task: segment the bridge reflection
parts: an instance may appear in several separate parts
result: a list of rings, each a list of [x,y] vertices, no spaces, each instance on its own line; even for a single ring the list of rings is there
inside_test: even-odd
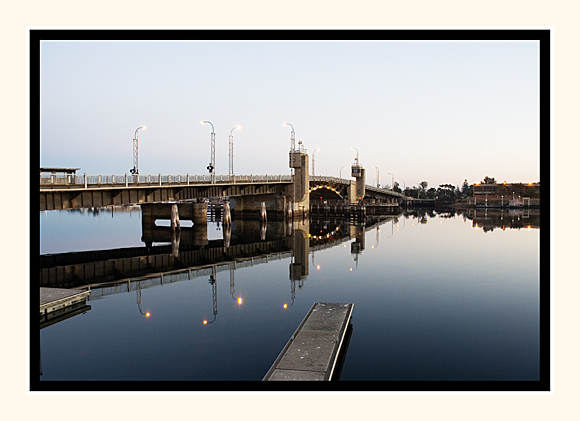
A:
[[[92,291],[89,300],[95,300],[113,294],[135,292],[137,308],[146,318],[149,314],[143,310],[142,290],[153,287],[200,278],[208,279],[212,292],[214,321],[217,316],[217,291],[218,273],[229,272],[230,294],[237,304],[242,304],[241,298],[235,295],[235,270],[289,258],[289,273],[291,306],[296,296],[296,291],[302,289],[309,274],[309,256],[317,251],[333,247],[351,241],[351,251],[356,261],[365,248],[365,232],[389,221],[399,221],[397,216],[368,218],[351,224],[351,220],[297,218],[291,221],[281,221],[233,220],[231,226],[222,226],[223,239],[207,240],[207,225],[175,228],[143,224],[142,240],[147,245],[139,247],[41,255],[39,274],[41,287],[86,289]]]

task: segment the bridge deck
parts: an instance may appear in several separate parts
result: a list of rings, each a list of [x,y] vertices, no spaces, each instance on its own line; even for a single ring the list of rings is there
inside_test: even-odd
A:
[[[262,381],[331,381],[337,361],[351,316],[354,304],[332,303],[315,303],[282,351]]]

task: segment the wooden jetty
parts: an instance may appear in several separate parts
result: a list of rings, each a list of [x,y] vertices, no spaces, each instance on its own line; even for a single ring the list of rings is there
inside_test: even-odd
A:
[[[40,314],[41,316],[67,307],[85,302],[91,291],[69,289],[49,288],[40,287]]]
[[[307,314],[262,381],[328,381],[333,380],[339,355],[346,350],[342,349],[354,304],[352,303],[315,303]]]

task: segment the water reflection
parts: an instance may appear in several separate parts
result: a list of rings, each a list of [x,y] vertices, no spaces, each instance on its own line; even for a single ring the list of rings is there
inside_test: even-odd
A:
[[[453,210],[438,211],[432,210],[413,210],[397,215],[367,217],[361,220],[302,218],[286,221],[234,220],[222,227],[223,239],[208,240],[207,225],[200,224],[189,227],[158,226],[148,219],[142,222],[142,240],[146,246],[139,247],[44,255],[40,255],[40,287],[91,289],[91,299],[97,299],[107,295],[135,291],[139,313],[149,318],[149,313],[143,311],[141,290],[148,288],[209,275],[208,282],[211,286],[213,307],[213,320],[203,323],[213,323],[217,317],[217,273],[228,270],[230,275],[230,295],[240,305],[243,300],[235,295],[235,269],[289,257],[290,305],[294,303],[296,292],[302,289],[309,274],[309,255],[314,266],[314,252],[350,242],[350,252],[356,270],[366,247],[365,232],[376,228],[376,238],[372,250],[380,245],[380,226],[390,222],[390,238],[400,229],[404,229],[406,218],[414,219],[420,224],[428,224],[428,220],[436,217],[444,219],[462,215],[465,220],[471,220],[473,228],[489,232],[496,228],[528,229],[539,228],[540,211],[534,210],[505,211],[485,209],[459,213]],[[220,218],[220,214],[214,210],[211,214],[212,219]]]
[[[391,220],[391,231],[400,216],[387,216],[354,221],[338,219],[299,219],[283,221],[235,220],[222,228],[223,239],[208,240],[207,225],[179,226],[158,226],[151,220],[143,219],[141,240],[146,246],[115,249],[40,255],[40,287],[91,289],[90,299],[94,300],[112,294],[135,292],[138,310],[141,315],[149,317],[150,313],[143,310],[142,290],[175,282],[209,276],[208,282],[211,286],[213,307],[213,320],[203,322],[207,324],[215,322],[218,313],[217,300],[217,273],[223,271],[230,271],[230,295],[240,306],[243,300],[235,295],[235,273],[236,269],[282,259],[289,258],[290,306],[294,303],[296,292],[302,289],[309,274],[309,254],[314,264],[314,253],[350,241],[351,254],[357,267],[360,255],[365,251],[365,232]],[[379,244],[378,229],[374,248]],[[212,212],[212,218],[216,219],[216,213]]]
[[[522,288],[533,281],[533,273],[515,277],[508,261],[495,262],[503,268],[487,273],[477,260],[464,256],[466,269],[456,264],[456,252],[451,265],[438,250],[432,254],[427,248],[432,243],[440,250],[462,251],[465,247],[446,234],[453,231],[539,228],[539,212],[525,210],[518,212],[479,210],[462,213],[451,210],[412,210],[402,214],[353,220],[315,218],[282,221],[236,220],[215,230],[219,218],[211,225],[174,228],[145,224],[135,218],[137,246],[40,256],[40,286],[90,289],[93,308],[88,317],[64,329],[74,343],[74,332],[89,328],[112,332],[107,344],[100,345],[98,341],[63,346],[65,357],[57,356],[55,336],[43,336],[44,355],[40,355],[40,369],[52,370],[45,377],[70,375],[56,362],[72,360],[69,354],[88,352],[87,348],[102,347],[93,351],[98,360],[109,352],[107,346],[118,350],[123,344],[130,326],[138,326],[134,334],[155,338],[149,345],[160,350],[146,361],[147,371],[142,377],[163,375],[170,379],[214,379],[237,368],[220,358],[220,354],[238,335],[248,342],[236,345],[244,356],[238,356],[247,367],[247,354],[265,353],[252,362],[257,374],[235,378],[261,378],[265,368],[260,364],[279,351],[313,302],[321,300],[357,300],[361,334],[352,347],[353,357],[346,369],[346,378],[392,379],[406,375],[410,378],[442,378],[439,370],[454,378],[480,379],[479,367],[490,367],[482,349],[503,363],[509,355],[519,355],[520,348],[506,346],[515,332],[524,332],[525,349],[535,349],[533,320],[537,320],[534,285],[521,294]],[[184,358],[185,367],[173,368],[165,363],[168,349],[178,355],[200,355],[207,362],[209,352],[216,361],[197,366],[196,358]],[[472,364],[466,358],[458,363],[454,348],[443,350],[445,341],[461,344],[463,354],[481,358],[481,364]],[[97,374],[100,367],[93,367],[98,377],[127,378],[135,375],[132,371]],[[418,247],[428,261],[421,266],[406,257],[415,254]],[[378,361],[387,351],[389,356],[379,369],[365,366],[365,360]],[[407,219],[424,230],[403,232]],[[483,254],[486,242],[475,242],[469,244]],[[127,341],[122,355],[131,355],[131,341]],[[438,350],[431,363],[424,362],[434,348]],[[238,270],[260,265],[250,274]],[[450,230],[440,228],[439,222],[449,223]],[[183,284],[163,289],[158,287],[179,282]],[[155,323],[142,323],[146,317],[155,318]],[[279,332],[281,345],[271,339]],[[494,316],[503,314],[504,318],[496,322]],[[349,265],[358,272],[348,274]],[[184,283],[195,278],[203,282]],[[500,366],[492,375],[502,374]],[[499,276],[505,273],[509,283]],[[481,268],[474,276],[473,267]],[[91,372],[85,378],[95,378]]]

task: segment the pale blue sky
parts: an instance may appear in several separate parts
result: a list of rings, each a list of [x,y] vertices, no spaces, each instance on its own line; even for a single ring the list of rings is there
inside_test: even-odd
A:
[[[43,41],[41,45],[41,166],[80,167],[83,174],[125,174],[132,168],[132,140],[136,128],[145,124],[148,129],[139,131],[139,169],[141,174],[208,174],[211,126],[199,124],[202,119],[212,121],[216,134],[216,173],[228,174],[228,137],[232,128],[240,124],[243,130],[234,132],[235,174],[291,174],[287,163],[291,129],[281,123],[290,122],[310,153],[316,148],[316,174],[338,176],[341,167],[352,165],[356,153],[351,147],[359,148],[360,162],[367,170],[367,184],[373,184],[379,166],[381,184],[391,184],[391,173],[410,187],[424,180],[434,187],[442,183],[461,184],[465,178],[471,183],[481,181],[485,175],[510,182],[539,181],[539,59],[537,42],[429,41],[424,42],[368,41],[291,42],[287,41],[69,42]]]

